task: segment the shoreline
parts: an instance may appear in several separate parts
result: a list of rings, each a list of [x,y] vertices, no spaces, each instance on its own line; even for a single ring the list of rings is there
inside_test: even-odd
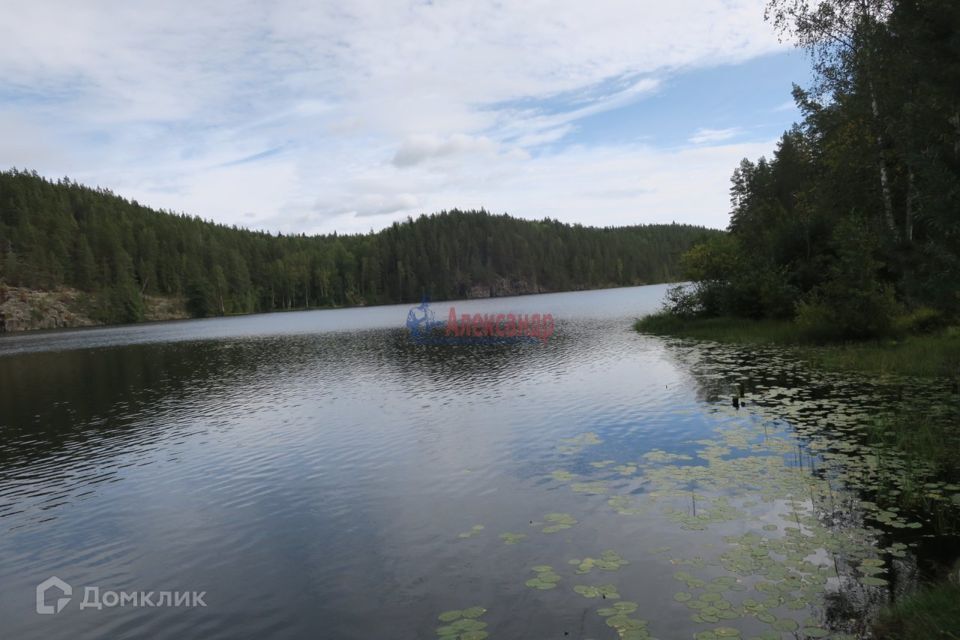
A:
[[[960,327],[948,327],[938,332],[918,335],[904,335],[895,339],[829,344],[815,344],[805,340],[793,322],[784,320],[752,320],[737,318],[680,319],[666,311],[638,319],[633,328],[640,333],[669,337],[731,344],[782,347],[813,367],[839,374],[854,373],[882,376],[918,377],[933,380],[952,380],[953,394],[960,394]],[[960,607],[945,607],[944,603],[954,603],[960,591],[960,558],[940,568],[940,579],[923,585],[917,590],[886,604],[872,625],[876,638],[883,640],[945,637],[943,631],[960,629]],[[875,442],[893,447],[923,463],[933,464],[944,478],[960,479],[960,465],[953,454],[959,448],[949,445],[960,436],[956,425],[924,414],[925,407],[914,407],[905,399],[903,409],[888,419],[878,420],[869,431]]]
[[[952,326],[926,333],[906,333],[886,339],[838,342],[817,342],[806,339],[791,320],[754,320],[729,317],[680,319],[667,313],[657,313],[640,318],[633,326],[638,332],[657,335],[734,344],[780,346],[788,349],[801,359],[816,367],[835,372],[855,372],[871,374],[929,377],[952,377],[960,381],[960,327]]]
[[[373,304],[315,306],[202,316],[192,316],[188,313],[183,299],[172,296],[144,296],[146,312],[143,321],[115,323],[99,321],[89,317],[90,294],[64,287],[52,290],[31,289],[7,286],[7,300],[0,299],[0,337],[74,329],[140,326],[150,324],[207,319],[244,317],[280,313],[323,311],[415,305],[421,301],[380,302]],[[431,303],[471,302],[480,300],[521,298],[530,296],[610,290],[650,286],[677,284],[671,281],[568,289],[553,291],[544,290],[502,295],[473,296],[464,298],[430,299]],[[26,314],[36,318],[32,326],[12,329],[8,326],[10,316],[5,307],[13,296],[28,298],[19,302],[27,307],[19,310],[21,316]]]

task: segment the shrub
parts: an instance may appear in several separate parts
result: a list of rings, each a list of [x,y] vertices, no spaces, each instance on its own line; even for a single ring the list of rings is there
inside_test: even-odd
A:
[[[757,319],[764,318],[788,318],[793,315],[795,301],[800,293],[787,282],[786,269],[749,254],[735,236],[727,234],[695,246],[683,256],[682,263],[686,276],[696,283],[684,290],[682,298],[672,299],[668,307],[682,316],[686,314],[710,317],[728,315]]]
[[[793,315],[797,291],[787,283],[783,273],[770,265],[757,261],[743,263],[741,271],[732,276],[728,287],[723,313],[732,315],[757,319],[764,318],[787,318]]]
[[[810,339],[822,340],[879,338],[892,334],[894,318],[900,314],[892,286],[879,279],[880,262],[874,257],[879,243],[877,237],[870,228],[860,221],[850,219],[837,224],[830,246],[836,255],[822,284],[813,290],[796,308],[796,320]]]
[[[799,333],[807,340],[815,342],[824,342],[839,339],[838,332],[833,322],[831,311],[827,306],[817,301],[805,301],[801,300],[797,305],[795,321]]]
[[[795,320],[803,338],[818,342],[841,340],[881,338],[894,334],[894,318],[899,314],[899,308],[894,298],[892,287],[882,286],[865,290],[859,290],[833,285],[829,284],[797,304]]]
[[[704,310],[701,298],[701,284],[695,285],[678,285],[668,288],[663,306],[664,311],[677,317],[683,319],[690,319],[699,315],[702,315]]]
[[[738,239],[731,234],[718,235],[705,242],[695,245],[681,257],[681,267],[686,277],[694,281],[728,280],[730,275],[738,270],[742,252]]]
[[[945,328],[949,323],[949,319],[940,311],[927,307],[920,307],[908,313],[900,316],[894,321],[894,327],[897,333],[908,335],[917,334],[930,334]]]

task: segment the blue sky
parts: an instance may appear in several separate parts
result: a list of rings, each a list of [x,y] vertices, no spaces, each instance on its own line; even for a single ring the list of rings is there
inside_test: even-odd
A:
[[[677,221],[724,227],[728,218],[728,178],[741,158],[771,153],[778,135],[798,117],[790,98],[791,84],[809,82],[808,61],[762,21],[763,0],[675,0],[669,4],[635,0],[486,2],[354,1],[349,3],[276,1],[130,3],[98,1],[51,2],[9,5],[0,24],[0,166],[34,169],[49,177],[69,176],[160,208],[191,213],[221,222],[281,232],[355,232],[381,228],[407,216],[449,208],[483,208],[529,218],[551,217],[598,226]]]
[[[615,144],[624,140],[637,140],[661,147],[678,147],[690,142],[700,131],[715,132],[712,141],[736,139],[766,140],[780,135],[798,115],[791,97],[792,83],[805,84],[809,81],[809,62],[799,50],[761,56],[738,64],[689,70],[666,78],[657,92],[647,98],[614,110],[582,119],[578,128],[565,142],[576,144]]]

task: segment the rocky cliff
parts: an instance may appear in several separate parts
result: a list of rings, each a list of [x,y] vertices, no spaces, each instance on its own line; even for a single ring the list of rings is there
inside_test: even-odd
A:
[[[96,319],[95,300],[89,295],[75,289],[63,288],[46,291],[0,285],[0,333],[91,326],[104,324]],[[182,299],[144,296],[144,320],[151,321],[188,318]]]

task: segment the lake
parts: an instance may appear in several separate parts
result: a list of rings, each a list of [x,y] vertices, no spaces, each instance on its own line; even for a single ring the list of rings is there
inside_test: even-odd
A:
[[[4,336],[0,348],[0,638],[288,638],[375,639],[589,638],[858,637],[871,611],[921,580],[932,561],[948,557],[956,543],[935,535],[931,510],[908,511],[886,506],[886,496],[904,491],[896,475],[907,463],[865,440],[862,427],[909,393],[912,401],[956,406],[946,382],[859,379],[812,372],[778,349],[735,347],[638,335],[633,319],[659,308],[665,285],[434,304],[438,320],[455,304],[458,313],[551,313],[557,324],[547,343],[415,344],[404,325],[411,305],[288,313]],[[145,606],[142,600],[82,604],[94,587],[102,595],[166,592],[202,593],[202,606]],[[37,614],[36,587],[53,575],[70,585],[73,594],[58,613]],[[933,480],[925,490],[937,504],[957,503],[960,487]],[[51,590],[44,601],[54,605],[61,594]]]

